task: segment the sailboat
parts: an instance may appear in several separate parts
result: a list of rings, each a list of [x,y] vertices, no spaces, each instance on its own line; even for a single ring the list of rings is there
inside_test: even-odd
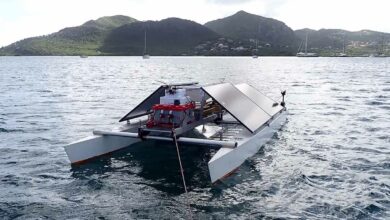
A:
[[[345,35],[344,33],[343,42],[343,51],[336,56],[339,57],[348,57],[347,53],[346,55],[345,46]]]
[[[385,40],[383,34],[382,37],[381,42],[382,40],[381,45],[381,46],[377,54],[378,55],[373,56],[376,57],[387,57],[385,54]]]
[[[146,48],[146,38],[147,34],[146,36],[146,31],[145,29],[144,38],[144,46],[143,59],[149,59],[150,57],[148,53],[147,55]]]
[[[252,58],[257,59],[258,57],[257,53],[258,49],[258,41],[256,38],[255,43],[255,50],[254,48]]]
[[[308,36],[308,32],[306,32],[305,45],[305,49],[303,53],[301,50],[302,45],[303,41],[301,44],[298,50],[298,53],[295,55],[298,57],[318,57],[318,54],[316,53],[309,53],[307,52]]]
[[[260,33],[260,31],[261,27],[259,23],[258,27],[258,31],[255,41],[255,49],[253,50],[252,57],[253,59],[257,59],[258,57],[258,53],[257,55],[258,49],[258,41],[260,40],[258,40]]]

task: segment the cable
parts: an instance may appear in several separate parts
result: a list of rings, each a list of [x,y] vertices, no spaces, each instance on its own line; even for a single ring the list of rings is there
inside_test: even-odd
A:
[[[181,160],[180,153],[177,140],[177,139],[174,128],[173,130],[172,128],[172,137],[175,143],[176,148],[177,152],[178,159],[180,167],[181,174],[182,178],[183,185],[185,190],[186,198],[186,202],[188,207],[189,215],[189,216],[191,220],[193,219],[192,214],[191,208],[189,202],[188,203],[189,198],[186,184],[185,180],[184,171]]]

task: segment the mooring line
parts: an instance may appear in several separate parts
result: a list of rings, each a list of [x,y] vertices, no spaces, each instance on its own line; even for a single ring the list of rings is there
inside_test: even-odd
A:
[[[180,167],[180,168],[182,179],[183,184],[186,196],[186,201],[188,208],[189,213],[189,217],[191,220],[193,219],[192,215],[192,211],[189,202],[189,198],[186,184],[185,180],[184,171],[181,160],[179,148],[175,131],[172,128],[172,136],[176,146],[177,154]]]

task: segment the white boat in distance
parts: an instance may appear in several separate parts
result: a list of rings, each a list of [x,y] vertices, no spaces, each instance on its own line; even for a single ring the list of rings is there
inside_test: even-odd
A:
[[[152,140],[173,142],[184,147],[209,147],[217,150],[208,163],[210,181],[214,183],[234,171],[247,159],[257,153],[261,146],[265,144],[280,129],[287,119],[287,112],[284,101],[285,91],[281,93],[283,98],[280,103],[270,99],[250,85],[244,83],[235,85],[229,83],[201,86],[197,83],[181,83],[183,84],[162,85],[131,111],[118,121],[125,122],[121,127],[112,131],[93,131],[93,135],[66,146],[65,150],[71,163],[76,164],[82,163],[94,158],[132,145],[138,142]],[[178,149],[179,159],[180,154]]]

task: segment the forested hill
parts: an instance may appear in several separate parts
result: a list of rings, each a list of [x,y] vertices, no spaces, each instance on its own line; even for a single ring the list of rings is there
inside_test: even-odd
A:
[[[207,27],[223,36],[238,40],[242,40],[257,39],[261,43],[267,43],[273,45],[290,46],[296,43],[297,39],[295,35],[293,30],[284,23],[275,19],[260,16],[248,13],[244,11],[240,11],[235,14],[224,18],[208,22],[204,25]]]
[[[0,48],[0,55],[78,55],[82,54],[87,55],[96,55],[100,53],[99,50],[107,36],[112,30],[123,25],[132,23],[138,21],[135,19],[130,17],[119,15],[115,15],[117,16],[103,17],[96,20],[91,20],[79,26],[73,27],[65,28],[55,33],[43,36],[28,38],[14,43],[6,47]]]
[[[147,53],[154,55],[175,55],[192,54],[194,47],[204,42],[217,40],[220,36],[211,30],[195,22],[177,18],[169,18],[159,21],[155,21],[137,22],[121,26],[115,29],[107,36],[101,49],[105,54],[116,55],[139,55],[143,53],[144,47],[144,37],[146,31]]]
[[[386,33],[368,30],[354,31],[348,31],[340,29],[322,29],[318,30],[306,29],[301,29],[295,31],[296,36],[301,39],[302,43],[304,41],[307,34],[308,38],[308,47],[310,51],[314,52],[318,52],[323,55],[328,55],[330,56],[334,53],[343,51],[344,46],[347,53],[352,56],[362,56],[372,54],[384,53],[389,55],[389,46],[390,34]]]

